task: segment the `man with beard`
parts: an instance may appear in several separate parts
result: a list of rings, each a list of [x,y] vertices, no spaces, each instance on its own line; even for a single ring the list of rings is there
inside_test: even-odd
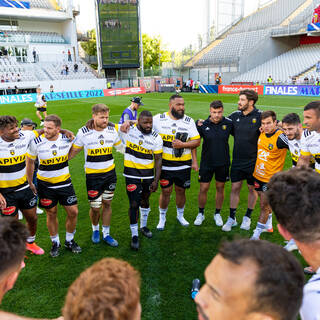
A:
[[[123,111],[122,115],[120,119],[119,124],[121,124],[128,120],[132,121],[136,121],[137,117],[137,110],[139,109],[140,105],[145,105],[141,102],[141,98],[139,97],[135,97],[131,99],[131,105]]]
[[[258,100],[258,94],[252,90],[245,89],[239,92],[238,111],[233,112],[228,118],[232,120],[234,127],[234,139],[233,158],[231,168],[230,176],[232,184],[231,186],[230,201],[230,215],[226,223],[222,228],[223,231],[231,231],[232,227],[237,226],[236,217],[236,212],[239,201],[239,197],[242,186],[243,180],[247,180],[248,190],[249,188],[248,201],[248,207],[240,228],[246,230],[250,230],[251,220],[251,215],[257,200],[257,193],[255,192],[254,185],[253,173],[257,156],[257,144],[260,133],[261,119],[261,111],[255,108],[255,104]]]
[[[142,111],[139,116],[137,126],[132,126],[127,133],[121,133],[121,140],[125,143],[124,166],[124,175],[126,179],[126,188],[130,206],[129,210],[130,226],[132,237],[131,244],[131,248],[135,250],[139,249],[138,228],[139,206],[140,208],[140,229],[143,235],[148,238],[152,238],[152,233],[147,227],[147,221],[150,210],[149,203],[149,198],[151,193],[157,190],[160,177],[162,160],[162,150],[163,142],[160,136],[156,132],[152,130],[153,120],[151,112],[147,111]],[[154,173],[155,166],[155,175]]]
[[[68,161],[68,153],[73,143],[66,136],[61,134],[60,131],[62,121],[57,115],[48,115],[44,121],[44,135],[33,140],[30,145],[27,161],[27,177],[31,188],[35,194],[38,192],[40,206],[45,209],[47,216],[47,225],[52,243],[52,247],[50,253],[51,257],[57,257],[61,246],[58,231],[58,203],[63,206],[67,213],[66,224],[66,235],[65,248],[75,253],[80,253],[81,249],[74,240],[74,236],[76,228],[78,212],[77,199],[70,177]],[[33,183],[34,163],[37,158],[39,159],[39,167],[37,175],[37,190]]]
[[[205,283],[195,298],[197,306],[199,320],[232,320],[236,319],[273,320],[296,320],[302,300],[304,277],[300,264],[293,255],[277,245],[266,241],[251,241],[247,239],[243,239],[224,243],[205,271]]]
[[[100,243],[100,233],[99,229],[100,213],[102,213],[103,233],[103,240],[109,245],[113,247],[118,246],[118,242],[110,236],[110,224],[112,211],[111,204],[116,186],[117,179],[114,161],[112,154],[113,147],[119,147],[121,143],[118,133],[114,126],[109,125],[109,108],[103,104],[97,104],[92,107],[92,130],[85,126],[79,129],[73,145],[69,153],[69,159],[71,159],[79,153],[84,147],[85,155],[85,166],[87,193],[90,204],[89,214],[92,222],[92,243]]]
[[[169,111],[165,113],[156,115],[153,120],[153,127],[155,131],[159,133],[163,141],[162,169],[160,180],[161,189],[162,188],[159,201],[159,222],[157,226],[157,230],[164,230],[166,221],[166,216],[171,194],[173,190],[173,184],[175,184],[176,198],[177,218],[180,224],[185,227],[189,226],[189,222],[184,217],[184,210],[186,199],[185,190],[190,187],[190,181],[192,161],[196,162],[196,158],[192,160],[191,151],[191,149],[198,147],[200,143],[200,137],[195,125],[194,120],[184,114],[185,108],[184,98],[178,95],[172,95],[169,100]]]

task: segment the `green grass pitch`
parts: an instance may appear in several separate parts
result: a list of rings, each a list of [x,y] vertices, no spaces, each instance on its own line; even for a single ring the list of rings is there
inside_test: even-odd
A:
[[[59,257],[54,259],[49,256],[51,244],[46,225],[45,214],[38,216],[37,243],[47,252],[42,256],[32,256],[27,254],[26,267],[21,273],[15,286],[4,298],[1,308],[24,316],[54,318],[60,315],[66,293],[69,286],[83,270],[104,257],[114,257],[126,260],[139,270],[142,278],[141,289],[142,319],[197,319],[196,308],[190,297],[190,287],[192,279],[199,277],[203,284],[205,268],[216,253],[220,243],[225,240],[229,240],[240,237],[249,237],[252,232],[240,231],[239,227],[234,228],[230,233],[225,233],[215,226],[213,219],[214,205],[214,189],[213,184],[209,194],[206,209],[206,218],[202,226],[198,227],[192,225],[198,211],[197,198],[199,187],[196,172],[192,172],[191,189],[187,191],[187,200],[184,217],[190,222],[189,228],[183,228],[176,220],[175,197],[173,193],[167,216],[167,223],[164,231],[157,231],[159,190],[150,197],[151,212],[149,218],[148,225],[153,232],[153,239],[147,239],[140,235],[141,247],[138,252],[134,252],[129,248],[130,234],[128,212],[128,203],[123,175],[123,155],[114,152],[118,181],[113,204],[113,213],[111,225],[111,235],[119,241],[119,248],[112,248],[103,243],[94,245],[91,241],[91,226],[88,214],[89,207],[86,195],[83,152],[70,162],[71,176],[78,197],[79,213],[76,240],[83,249],[82,254],[76,255],[62,249]],[[96,103],[106,103],[110,108],[110,121],[118,122],[123,109],[130,104],[128,96],[98,98],[52,102],[48,102],[48,114],[57,114],[63,119],[63,127],[76,132],[91,116],[91,106]],[[219,95],[183,94],[186,104],[186,114],[196,119],[208,117],[209,111],[209,103],[216,99],[221,99],[225,107],[225,116],[237,109],[238,96],[234,95]],[[275,110],[279,119],[289,112],[296,112],[302,117],[304,104],[316,99],[300,97],[268,97],[260,96],[257,105],[261,110]],[[140,110],[150,110],[154,115],[168,110],[168,94],[144,94],[143,99],[144,105]],[[20,120],[26,116],[36,120],[34,104],[26,103],[1,106],[1,114],[15,115]],[[244,184],[236,217],[240,223],[247,207],[247,188]],[[229,204],[230,182],[226,184],[225,201],[222,211],[222,215],[225,222],[229,212]],[[65,211],[59,207],[60,237],[63,242],[65,237]],[[274,227],[274,234],[263,234],[262,238],[284,245],[283,240]],[[252,227],[256,225],[259,209],[258,203],[253,215]],[[291,163],[288,155],[285,168],[289,168]],[[230,146],[232,151],[233,138],[230,138]],[[302,258],[297,254],[303,265],[306,265]],[[200,158],[200,148],[198,148],[198,158]]]

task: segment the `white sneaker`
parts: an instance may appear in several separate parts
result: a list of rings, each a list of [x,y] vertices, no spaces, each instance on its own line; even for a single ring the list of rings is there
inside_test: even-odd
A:
[[[249,217],[245,216],[244,216],[241,224],[240,229],[246,230],[250,230],[251,220]]]
[[[44,125],[44,121],[41,120],[40,122],[40,126],[43,126]]]
[[[214,219],[216,226],[222,227],[221,226],[223,225],[223,221],[221,216],[218,212],[218,214],[214,214]]]
[[[229,217],[228,218],[227,222],[223,225],[222,230],[223,231],[227,232],[231,231],[232,227],[237,226],[237,224],[236,219],[233,219]]]
[[[205,218],[204,214],[200,213],[199,212],[194,222],[194,225],[199,226],[200,226],[205,219]]]
[[[39,214],[43,214],[43,210],[38,207],[36,209],[36,213]]]
[[[19,209],[18,211],[18,220],[23,220],[23,215],[21,211]]]
[[[182,226],[187,227],[189,226],[189,222],[185,220],[184,216],[178,217],[177,215],[177,219]]]
[[[161,213],[159,217],[159,222],[157,226],[157,230],[162,230],[160,231],[164,230],[166,221],[166,217],[162,217]]]
[[[261,230],[258,230],[257,227],[254,231],[253,235],[251,236],[250,240],[260,240],[260,238]]]
[[[291,239],[284,247],[284,249],[290,252],[296,250],[298,250],[298,248],[294,240],[295,239]]]

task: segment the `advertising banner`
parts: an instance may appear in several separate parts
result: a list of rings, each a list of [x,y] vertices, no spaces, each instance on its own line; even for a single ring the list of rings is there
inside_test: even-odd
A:
[[[256,91],[259,95],[263,95],[263,86],[259,85],[260,86],[242,85],[219,85],[218,92],[220,94],[239,94],[239,93],[241,90],[248,89]]]
[[[320,86],[311,86],[295,85],[297,86],[291,85],[287,85],[289,86],[265,86],[264,90],[264,94],[267,95],[276,95],[297,96],[312,96],[316,97],[320,96]]]
[[[135,87],[133,88],[127,88],[111,89],[107,89],[103,90],[104,94],[104,96],[114,96],[121,95],[142,94],[146,93],[146,89],[143,87]]]

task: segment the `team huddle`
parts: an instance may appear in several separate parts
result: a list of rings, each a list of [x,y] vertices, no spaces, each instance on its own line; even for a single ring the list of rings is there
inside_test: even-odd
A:
[[[45,253],[35,242],[37,226],[36,205],[44,209],[47,215],[47,225],[52,243],[50,255],[57,258],[61,247],[58,228],[57,209],[58,202],[67,212],[65,248],[76,254],[82,250],[75,240],[78,210],[77,199],[69,172],[69,161],[84,149],[87,196],[90,206],[89,214],[92,226],[92,243],[100,242],[100,220],[102,224],[102,240],[112,247],[118,246],[118,241],[111,236],[110,227],[112,204],[117,182],[114,159],[112,153],[114,149],[124,154],[124,174],[129,205],[129,215],[131,235],[131,249],[139,250],[139,230],[147,238],[152,238],[152,232],[147,226],[148,216],[150,212],[149,199],[160,183],[159,216],[158,230],[164,230],[171,193],[175,188],[177,220],[184,227],[190,226],[185,217],[186,189],[190,188],[191,168],[198,170],[197,149],[203,139],[199,176],[200,189],[198,198],[199,208],[194,224],[200,226],[205,218],[207,195],[213,175],[216,181],[216,192],[214,222],[227,232],[237,225],[236,214],[242,184],[245,179],[249,189],[247,210],[239,228],[250,231],[252,213],[259,196],[260,200],[260,217],[251,239],[257,240],[262,232],[272,232],[272,211],[265,194],[272,176],[283,169],[287,150],[291,152],[293,166],[308,165],[320,174],[320,148],[317,118],[320,111],[320,101],[310,102],[304,109],[304,119],[307,129],[303,129],[298,115],[294,113],[287,114],[279,124],[273,111],[260,111],[254,106],[258,99],[257,93],[251,90],[242,90],[239,95],[238,109],[228,117],[223,116],[224,109],[222,102],[218,100],[211,102],[209,119],[195,121],[185,114],[184,98],[178,95],[170,96],[168,112],[154,116],[148,111],[142,111],[136,121],[137,107],[132,115],[128,107],[118,126],[109,121],[109,108],[103,104],[97,104],[92,107],[92,118],[75,134],[62,128],[62,120],[56,115],[46,116],[41,130],[19,130],[17,119],[12,116],[0,116],[0,207],[2,216],[16,216],[20,209],[26,220],[29,231],[26,248],[36,254]],[[224,224],[220,213],[224,200],[224,186],[231,179],[230,215]],[[233,158],[231,163],[229,153],[229,138],[231,134],[234,138]],[[133,98],[134,103],[141,104],[141,98]],[[140,229],[138,225],[140,214]]]

